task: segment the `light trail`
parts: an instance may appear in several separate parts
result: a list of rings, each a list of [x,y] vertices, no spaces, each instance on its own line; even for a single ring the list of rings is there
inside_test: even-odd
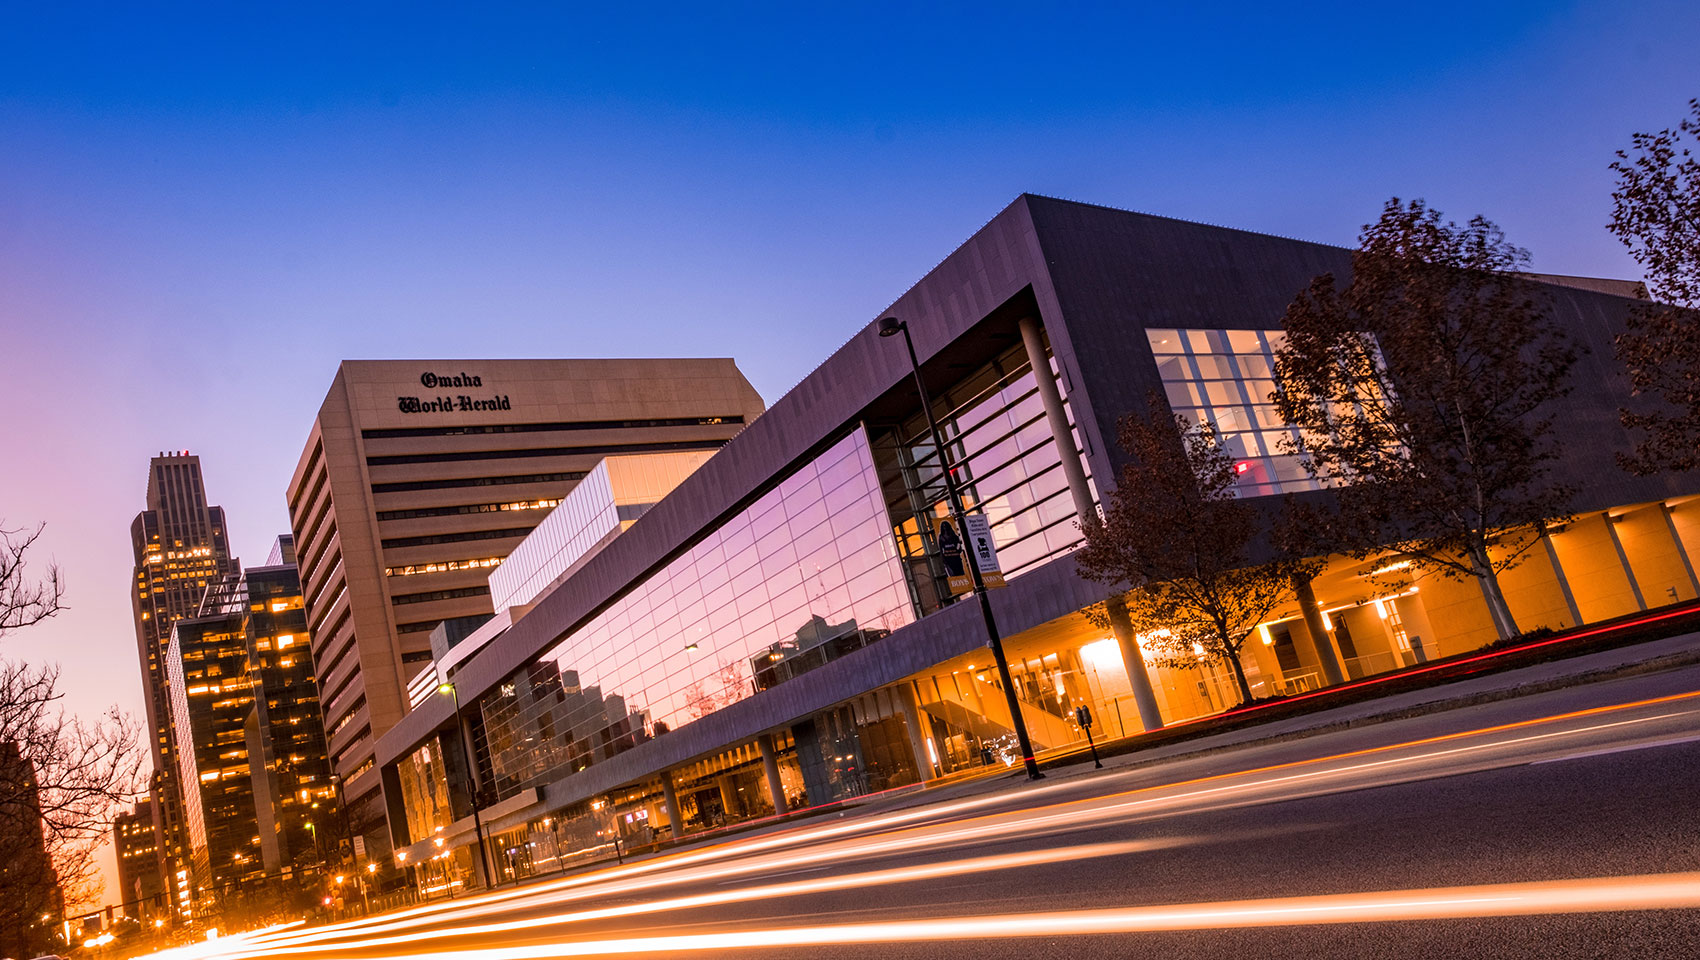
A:
[[[776,861],[791,865],[874,857],[889,853],[938,849],[1017,834],[1031,836],[1108,821],[1126,821],[1135,810],[1145,820],[1175,807],[1190,812],[1258,802],[1258,795],[1305,783],[1316,785],[1307,794],[1281,794],[1288,798],[1341,788],[1327,783],[1467,754],[1577,736],[1700,713],[1697,709],[1612,721],[1328,768],[1323,766],[1387,753],[1697,698],[1700,691],[1586,709],[1335,754],[1195,778],[1011,811],[967,815],[973,810],[1010,801],[1008,793],[971,798],[828,825],[813,825],[749,840],[728,842],[505,891],[287,934],[253,937],[249,942],[256,947],[323,943],[344,935],[394,933],[432,925],[490,917],[518,909],[587,899],[617,889],[626,896],[662,886],[705,879],[729,879],[767,869]],[[1058,782],[1023,791],[1023,797],[1076,788],[1077,784]],[[788,850],[808,844],[822,845],[816,850]],[[1283,774],[1246,782],[1246,778],[1269,773]]]
[[[1068,862],[1183,846],[1195,841],[1183,838],[1096,844],[987,856],[955,861],[772,884],[542,916],[389,937],[368,938],[316,946],[292,944],[220,954],[227,960],[360,950],[445,939],[509,933],[581,922],[668,912],[729,904],[938,879],[1031,866]]]
[[[453,956],[465,960],[521,960],[658,953],[670,955],[719,950],[1009,939],[1036,937],[1123,935],[1168,931],[1296,926],[1700,908],[1700,872],[1624,876],[1152,906],[791,927],[533,944],[494,948],[456,949],[388,956],[416,960]]]

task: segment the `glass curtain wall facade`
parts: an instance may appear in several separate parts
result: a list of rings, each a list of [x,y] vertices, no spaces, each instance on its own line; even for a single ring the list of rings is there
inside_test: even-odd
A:
[[[934,406],[967,511],[986,514],[1007,579],[1076,548],[1082,542],[1075,509],[1026,351],[1016,346],[945,393]],[[924,416],[919,412],[877,439],[875,448],[885,482],[884,491],[916,604],[926,613],[939,608],[949,594],[945,572],[933,540],[930,517],[948,515],[949,505],[936,449]],[[1074,437],[1077,450],[1081,445],[1077,431]]]
[[[750,696],[758,690],[755,667],[776,666],[830,643],[845,651],[875,641],[914,619],[868,443],[860,426],[714,530],[534,662],[517,672],[479,703],[480,751],[498,797],[510,797],[525,787],[558,779]]]
[[[247,674],[247,639],[240,613],[180,620],[175,624],[167,657],[179,770],[184,789],[187,833],[201,910],[223,901],[241,885],[264,876],[245,722],[254,705],[254,684]]]

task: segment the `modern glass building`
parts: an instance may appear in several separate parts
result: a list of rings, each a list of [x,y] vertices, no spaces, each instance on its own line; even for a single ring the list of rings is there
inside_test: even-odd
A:
[[[328,758],[301,589],[289,535],[282,536],[267,563],[209,584],[197,613],[174,623],[166,655],[178,776],[183,785],[188,856],[185,878],[196,914],[252,907],[258,916],[271,907],[301,907],[329,869],[354,859]]]
[[[744,431],[455,667],[455,696],[424,699],[376,744],[396,853],[429,895],[478,882],[480,850],[497,881],[541,873],[627,845],[671,840],[790,810],[1021,761],[978,609],[952,594],[933,526],[947,510],[940,466],[903,347],[869,324]],[[1038,752],[1065,750],[1084,740],[1073,709],[1086,704],[1111,737],[1223,710],[1239,701],[1224,664],[1155,665],[1129,629],[1097,627],[1085,611],[1106,601],[1106,589],[1079,576],[1070,555],[1126,457],[1115,445],[1118,419],[1162,397],[1173,410],[1216,424],[1240,463],[1242,497],[1312,496],[1317,486],[1279,443],[1290,431],[1266,404],[1284,308],[1317,274],[1349,272],[1349,250],[1062,201],[1022,196],[883,312],[906,320],[968,510],[986,515],[1008,585],[991,594],[1023,719]],[[1691,476],[1629,477],[1611,459],[1627,443],[1615,416],[1628,387],[1610,352],[1632,298],[1553,282],[1553,313],[1590,352],[1563,407],[1566,478],[1578,489],[1575,520],[1547,534],[1539,555],[1502,578],[1523,627],[1576,625],[1700,595],[1688,549],[1700,544],[1700,482]],[[1310,585],[1314,608],[1293,604],[1263,625],[1242,659],[1255,695],[1290,694],[1476,648],[1496,637],[1485,605],[1472,585],[1412,577],[1381,562],[1333,558]],[[487,841],[474,841],[474,798]]]

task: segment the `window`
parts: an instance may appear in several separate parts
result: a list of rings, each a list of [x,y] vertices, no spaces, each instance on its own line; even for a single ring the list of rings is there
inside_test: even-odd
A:
[[[584,471],[561,472],[519,475],[380,483],[372,484],[373,493],[406,492],[425,490],[469,487],[543,483],[576,482],[586,476]]]
[[[381,544],[384,549],[390,549],[446,543],[491,539],[522,538],[531,531],[532,527],[520,527],[458,533],[384,539]]]
[[[402,605],[489,595],[489,586],[480,586],[395,595],[390,599],[393,605]]]
[[[584,446],[447,452],[370,456],[366,458],[368,465],[377,466],[428,463],[450,463],[505,459],[627,454],[684,450],[714,450],[724,446],[725,440],[694,440],[688,441],[588,445]]]
[[[1274,353],[1282,344],[1284,334],[1278,330],[1151,329],[1146,331],[1170,405],[1175,412],[1194,422],[1214,424],[1240,475],[1236,488],[1237,496],[1251,497],[1318,489],[1320,485],[1309,476],[1295,455],[1284,451],[1299,440],[1298,431],[1281,420],[1271,400],[1275,392]]]
[[[447,436],[508,433],[547,432],[612,429],[634,429],[685,426],[709,426],[725,424],[741,424],[745,421],[739,414],[729,416],[634,420],[591,421],[481,425],[449,425],[433,427],[362,429],[362,438],[369,439]]]

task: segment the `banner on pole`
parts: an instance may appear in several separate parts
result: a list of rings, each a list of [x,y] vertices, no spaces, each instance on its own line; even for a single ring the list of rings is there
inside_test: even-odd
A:
[[[970,514],[965,518],[966,538],[958,529],[954,518],[946,516],[932,516],[933,533],[946,574],[950,591],[954,596],[972,591],[972,576],[967,564],[966,550],[974,550],[974,559],[987,588],[1003,587],[1005,583],[987,520],[982,514]]]

